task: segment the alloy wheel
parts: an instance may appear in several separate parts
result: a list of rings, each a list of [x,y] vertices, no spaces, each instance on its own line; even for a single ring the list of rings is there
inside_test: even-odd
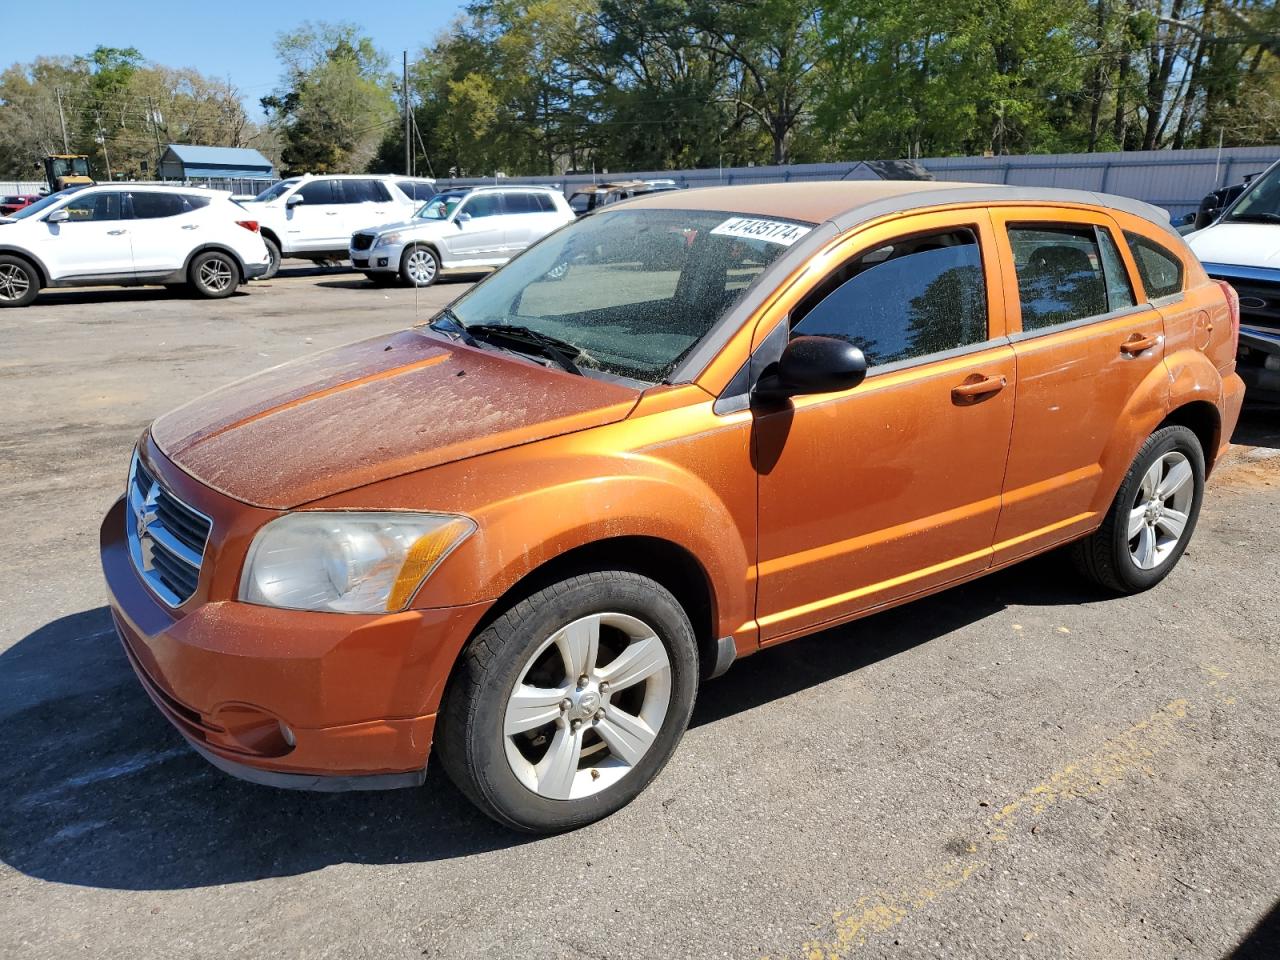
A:
[[[27,273],[15,264],[0,265],[0,299],[8,301],[17,301],[25,297],[30,289],[31,281]]]
[[[434,280],[437,270],[435,258],[429,251],[422,249],[415,249],[408,257],[406,261],[406,271],[410,279],[415,285],[422,286],[428,285]]]
[[[552,800],[575,800],[600,792],[621,780],[638,764],[655,741],[667,715],[672,693],[672,670],[667,648],[651,626],[630,615],[609,612],[590,615],[562,627],[541,644],[523,667],[506,705],[503,735],[507,759],[516,778],[532,792]]]
[[[1129,514],[1127,531],[1131,558],[1139,569],[1150,570],[1164,562],[1176,549],[1186,529],[1195,489],[1193,468],[1188,458],[1180,452],[1171,451],[1158,458],[1144,474]]]
[[[226,291],[233,282],[234,274],[231,265],[223,259],[217,258],[212,258],[199,265],[199,278],[201,285],[211,292],[220,293]]]

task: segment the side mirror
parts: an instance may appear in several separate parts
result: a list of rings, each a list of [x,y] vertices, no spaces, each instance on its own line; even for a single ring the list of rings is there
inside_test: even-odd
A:
[[[454,221],[460,228],[463,223],[469,222],[472,218],[472,215],[466,212],[460,212],[455,217]]]
[[[286,207],[293,207],[305,202],[304,197],[299,193],[295,193],[288,198],[286,202]]]
[[[843,339],[823,336],[798,336],[789,341],[777,365],[776,371],[762,377],[753,390],[753,397],[766,400],[779,400],[792,396],[835,392],[849,390],[861,383],[866,376],[867,364],[863,351]]]
[[[45,217],[45,222],[50,223],[62,223],[70,220],[70,214],[65,207],[53,211]]]

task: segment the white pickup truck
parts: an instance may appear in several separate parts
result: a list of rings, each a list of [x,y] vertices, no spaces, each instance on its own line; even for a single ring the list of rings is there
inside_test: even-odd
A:
[[[271,263],[263,279],[270,279],[278,270],[282,256],[319,260],[347,258],[350,236],[357,230],[405,221],[436,193],[433,180],[389,175],[308,175],[281,180],[251,200],[240,200],[241,204],[260,225],[261,234],[271,256]]]
[[[1229,282],[1239,294],[1241,318],[1237,370],[1246,384],[1248,399],[1280,403],[1280,160],[1276,161],[1240,194],[1211,225],[1186,236],[1187,243],[1198,256],[1210,276]]]

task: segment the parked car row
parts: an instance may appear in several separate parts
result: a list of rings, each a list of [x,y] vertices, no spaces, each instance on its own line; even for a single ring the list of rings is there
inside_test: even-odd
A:
[[[107,284],[184,286],[205,297],[227,297],[248,279],[274,277],[284,256],[318,260],[347,259],[376,283],[400,282],[427,287],[444,274],[484,271],[498,267],[541,238],[576,218],[563,193],[548,187],[493,186],[437,193],[432,180],[385,176],[334,175],[291,177],[253,198],[237,198],[224,191],[156,183],[112,183],[67,189],[15,208],[0,220],[0,307],[31,304],[41,288]]]

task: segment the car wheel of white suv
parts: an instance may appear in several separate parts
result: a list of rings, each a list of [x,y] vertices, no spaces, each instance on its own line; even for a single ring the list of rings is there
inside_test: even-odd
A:
[[[39,274],[31,263],[22,258],[4,254],[0,259],[0,307],[13,307],[29,305],[35,298],[40,288]]]
[[[199,254],[192,261],[189,271],[192,286],[199,295],[206,298],[225,298],[234,293],[239,284],[239,267],[233,258],[224,252],[215,250]]]

